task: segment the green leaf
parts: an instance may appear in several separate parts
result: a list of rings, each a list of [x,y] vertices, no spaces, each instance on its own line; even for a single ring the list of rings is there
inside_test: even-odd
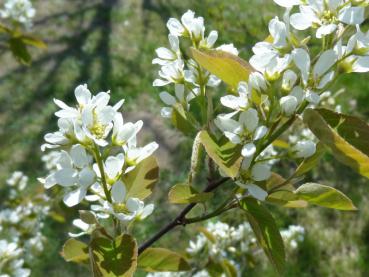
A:
[[[198,50],[191,47],[192,58],[193,56],[194,60],[207,70],[234,88],[236,88],[240,81],[247,81],[250,74],[253,70],[251,66],[244,60],[232,54],[219,50]]]
[[[174,126],[184,134],[187,135],[191,136],[195,134],[196,132],[196,127],[195,129],[196,124],[195,121],[188,112],[185,111],[182,105],[183,104],[178,103],[173,106],[172,118],[172,122]]]
[[[201,131],[200,138],[201,142],[205,149],[207,153],[225,174],[232,178],[236,177],[238,175],[241,164],[242,163],[241,148],[239,145],[235,145],[227,140],[223,138],[219,140],[217,140],[213,137],[209,135],[208,131]]]
[[[260,245],[275,268],[281,275],[284,270],[285,264],[285,253],[283,241],[278,228],[272,216],[266,208],[262,206],[259,202],[254,199],[250,198],[246,198],[240,202],[240,206],[246,213],[248,219],[253,230]]]
[[[369,127],[367,123],[355,117],[337,113],[324,109],[307,109],[304,113],[304,121],[318,138],[323,143],[331,149],[333,154],[337,160],[352,168],[365,177],[369,178]]]
[[[318,205],[323,207],[341,210],[356,210],[356,208],[350,199],[345,195],[341,192],[331,187],[314,183],[306,183],[298,188],[294,193],[301,199],[307,201],[312,204]]]
[[[90,211],[86,210],[79,210],[80,219],[84,222],[88,224],[96,224],[97,222],[95,215]]]
[[[188,263],[184,257],[174,252],[167,249],[161,248],[148,248],[142,253],[140,255],[138,259],[138,266],[146,271],[151,272],[170,272],[187,271],[191,269],[190,265]]]
[[[26,46],[23,41],[19,38],[14,38],[16,37],[9,39],[9,46],[14,57],[21,63],[27,65],[29,65],[31,61],[31,57],[28,51]]]
[[[303,161],[296,170],[294,174],[294,177],[298,177],[308,172],[315,167],[325,153],[325,147],[320,141],[317,145],[316,151],[314,155],[310,157],[303,160]]]
[[[210,199],[213,195],[214,194],[210,192],[208,193],[200,193],[196,191],[193,187],[187,184],[178,184],[174,186],[173,186],[170,191],[168,195],[168,196],[170,203],[176,204],[180,204],[197,203],[205,202]]]
[[[19,37],[22,41],[22,42],[28,45],[41,49],[46,49],[47,47],[47,45],[41,40],[35,37],[27,35],[22,35]]]
[[[118,276],[121,277],[129,277],[134,276],[137,266],[137,244],[134,238],[127,234],[123,234],[115,239],[114,241],[103,237],[98,237],[93,239],[90,246],[92,251],[94,272],[101,276],[108,277]]]
[[[61,254],[66,261],[69,262],[73,262],[80,263],[85,261],[89,259],[89,252],[88,247],[89,246],[84,243],[73,238],[67,240],[64,245]]]
[[[299,198],[294,193],[295,188],[291,183],[286,181],[283,177],[276,173],[272,173],[272,176],[268,180],[266,184],[267,191],[270,192],[266,199],[270,203],[282,206],[288,208],[304,208],[308,206],[307,202],[303,200],[299,200]]]
[[[138,198],[142,200],[148,197],[152,193],[154,186],[158,180],[159,176],[159,168],[155,157],[150,156],[137,165],[137,167],[132,171],[124,175],[123,180],[125,184],[127,189],[127,193],[126,197],[127,199],[131,197]]]

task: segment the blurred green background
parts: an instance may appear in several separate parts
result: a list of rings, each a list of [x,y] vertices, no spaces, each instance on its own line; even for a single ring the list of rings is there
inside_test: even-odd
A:
[[[155,0],[39,0],[33,2],[37,10],[33,32],[46,40],[49,49],[43,52],[36,50],[32,53],[33,63],[30,67],[19,66],[6,51],[0,52],[2,64],[0,72],[0,177],[3,183],[13,170],[21,170],[30,176],[32,185],[37,186],[36,177],[43,175],[40,146],[45,133],[56,129],[54,97],[71,104],[74,97],[73,90],[79,83],[87,83],[93,93],[110,90],[114,102],[122,98],[126,99],[123,116],[129,120],[143,119],[146,126],[140,142],[155,140],[161,145],[157,156],[162,169],[161,178],[152,201],[160,204],[147,222],[135,230],[141,240],[156,231],[181,207],[169,206],[166,197],[169,187],[185,177],[191,144],[170,128],[170,124],[160,117],[159,89],[151,87],[159,69],[151,64],[156,48],[167,45],[167,31],[165,24],[169,17],[179,17],[189,8],[205,18],[207,30],[218,30],[220,43],[233,42],[240,51],[240,56],[246,59],[250,57],[252,46],[267,36],[267,24],[272,17],[283,12],[270,0]],[[280,229],[292,224],[299,224],[305,227],[307,234],[305,241],[293,257],[288,257],[288,270],[285,276],[369,276],[369,183],[348,168],[339,164],[327,153],[322,162],[307,179],[336,187],[348,195],[359,208],[358,212],[340,212],[319,208],[310,208],[306,210],[286,210],[270,207],[278,222]],[[50,218],[46,224],[45,233],[49,238],[45,251],[34,266],[32,276],[89,276],[88,269],[72,264],[65,263],[59,254],[62,245],[71,229],[70,225]],[[338,100],[345,111],[353,112],[368,121],[369,115],[369,98],[368,75],[347,75],[336,84],[336,89],[344,86],[347,92]],[[192,225],[172,233],[157,244],[184,251],[191,236],[197,232]],[[250,271],[249,276],[276,276],[268,265],[260,265]],[[66,217],[66,222],[70,222],[76,214],[60,204],[60,210]],[[232,214],[227,219],[239,222],[244,217]],[[356,99],[356,106],[351,99]]]

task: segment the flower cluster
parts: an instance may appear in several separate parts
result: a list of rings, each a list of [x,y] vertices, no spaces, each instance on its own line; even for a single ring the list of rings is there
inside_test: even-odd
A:
[[[297,225],[291,225],[286,229],[281,231],[281,235],[284,241],[287,248],[293,250],[297,248],[299,243],[303,242],[304,240],[305,235],[305,231],[304,227]]]
[[[294,0],[283,1],[275,0],[277,4],[286,8],[283,18],[274,17],[269,23],[270,36],[264,41],[256,43],[252,50],[254,54],[249,61],[255,71],[251,73],[247,82],[240,82],[235,95],[229,95],[221,97],[221,104],[232,111],[217,116],[215,124],[231,142],[242,146],[243,163],[237,183],[257,199],[264,200],[268,194],[259,186],[259,182],[267,181],[271,175],[271,160],[280,158],[281,154],[274,151],[270,155],[266,155],[265,148],[269,145],[265,141],[274,131],[270,126],[276,126],[280,123],[298,117],[306,107],[327,106],[335,105],[334,98],[328,88],[341,73],[369,72],[369,34],[361,31],[360,25],[364,20],[364,8],[369,4],[362,1],[356,1],[331,0],[327,1],[313,0],[306,1]],[[291,146],[288,150],[290,156],[297,159],[311,157],[316,151],[316,145],[314,137],[305,136],[304,140],[290,140]],[[322,51],[317,54],[309,50],[308,43],[313,40],[322,45]],[[316,39],[306,33],[309,29],[316,32]],[[293,134],[291,138],[301,137]],[[340,112],[340,106],[335,108]],[[298,7],[299,12],[294,13]]]
[[[30,0],[7,0],[4,5],[3,9],[0,10],[0,17],[6,19],[10,20],[12,23],[24,25],[23,26],[28,29],[32,27],[32,20],[36,14],[36,10],[34,9]]]
[[[28,276],[32,273],[28,267],[31,265],[33,260],[43,251],[45,238],[42,234],[43,225],[43,221],[49,211],[49,207],[45,204],[48,200],[47,196],[43,194],[39,194],[30,198],[25,194],[24,190],[28,182],[28,177],[19,171],[13,173],[6,183],[5,192],[6,200],[1,204],[0,219],[0,268],[1,276]]]
[[[203,69],[192,59],[188,58],[188,53],[183,53],[180,46],[189,42],[195,49],[216,49],[238,55],[238,50],[231,44],[225,44],[218,47],[214,46],[218,38],[218,32],[213,30],[206,37],[205,32],[204,19],[201,17],[196,17],[193,11],[189,10],[182,16],[180,21],[174,18],[170,18],[167,23],[167,27],[169,31],[168,39],[169,39],[170,48],[161,47],[156,50],[157,58],[153,59],[153,64],[157,64],[161,66],[159,73],[160,78],[154,81],[153,86],[161,87],[170,84],[175,84],[174,94],[164,91],[160,93],[160,98],[167,106],[162,109],[161,114],[164,117],[171,117],[174,106],[177,104],[182,106],[184,110],[190,110],[190,102],[200,95],[205,96],[201,88],[204,86],[215,87],[220,84],[220,80],[216,77]]]
[[[53,100],[60,109],[55,114],[58,118],[59,131],[45,135],[46,144],[42,145],[42,150],[49,149],[56,149],[43,158],[51,171],[47,177],[40,180],[44,185],[48,189],[56,185],[63,187],[66,191],[63,200],[66,205],[70,207],[75,206],[85,200],[92,202],[91,209],[96,212],[97,217],[103,219],[113,216],[123,222],[143,219],[152,213],[154,206],[150,205],[145,206],[143,201],[137,198],[127,196],[127,187],[123,180],[124,176],[134,170],[140,163],[151,155],[159,147],[154,141],[142,147],[137,147],[137,135],[143,125],[143,121],[131,122],[124,122],[122,115],[119,111],[124,101],[123,99],[113,106],[109,105],[110,96],[109,92],[101,92],[93,96],[86,85],[80,85],[75,90],[75,95],[77,102],[77,106],[71,107],[59,100]],[[90,228],[77,221],[75,225],[85,231]]]
[[[259,254],[259,248],[249,223],[244,223],[235,228],[221,221],[215,222],[209,222],[206,226],[203,232],[196,236],[195,240],[189,242],[189,246],[187,249],[187,253],[190,257],[194,265],[194,270],[190,273],[186,272],[172,273],[165,272],[161,273],[151,273],[146,276],[151,277],[188,277],[186,276],[208,277],[212,275],[205,269],[209,261],[216,263],[226,260],[232,264],[240,274],[245,271],[248,264],[258,262],[263,263],[263,259]],[[281,230],[281,234],[288,251],[292,251],[296,249],[300,243],[304,240],[305,230],[302,226],[292,225],[285,229]]]

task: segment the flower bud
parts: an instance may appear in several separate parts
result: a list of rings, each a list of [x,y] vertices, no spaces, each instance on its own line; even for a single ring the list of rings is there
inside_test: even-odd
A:
[[[297,80],[297,76],[296,73],[291,70],[286,70],[283,76],[282,87],[282,89],[286,91],[290,91],[293,87],[295,84]]]
[[[316,144],[312,141],[304,140],[306,141],[300,141],[295,145],[294,149],[296,157],[301,158],[307,158],[313,155],[316,151]]]
[[[297,101],[296,97],[290,95],[288,96],[283,97],[280,99],[280,103],[282,111],[286,116],[291,116],[295,111],[298,105],[298,101]]]

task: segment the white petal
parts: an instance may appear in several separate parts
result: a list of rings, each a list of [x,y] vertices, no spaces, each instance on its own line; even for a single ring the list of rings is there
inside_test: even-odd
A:
[[[75,96],[79,105],[83,106],[88,104],[91,99],[91,92],[88,90],[87,85],[79,85],[75,90]]]
[[[310,63],[311,63],[309,54],[304,49],[300,48],[293,50],[292,54],[294,62],[295,62],[296,66],[300,69],[304,83],[305,84],[307,83],[309,76],[310,67]]]
[[[77,178],[78,174],[77,171],[71,168],[64,168],[56,172],[55,173],[54,175],[56,183],[62,186],[71,186],[75,184],[78,180]]]
[[[86,194],[86,189],[82,188],[78,188],[78,189],[68,193],[64,196],[63,201],[68,207],[72,207],[78,204],[82,201]]]
[[[150,215],[151,215],[154,209],[154,204],[150,204],[146,205],[143,209],[143,210],[140,215],[140,218],[141,220],[144,219]]]
[[[296,5],[299,5],[301,1],[302,0],[274,0],[275,3],[281,6],[286,8],[290,8]]]
[[[264,190],[258,186],[253,184],[247,184],[246,187],[251,195],[255,198],[261,201],[265,201],[265,200],[268,195],[268,193]]]
[[[172,106],[176,104],[177,102],[176,98],[167,92],[165,91],[164,91],[159,94],[160,99],[167,105]]]
[[[363,23],[364,19],[364,15],[365,9],[362,7],[347,7],[343,9],[342,9],[339,14],[339,20],[344,23],[351,25],[355,25]]]
[[[176,55],[170,50],[164,47],[161,47],[155,50],[157,55],[160,59],[171,60],[172,60],[176,59]]]
[[[269,179],[271,175],[271,171],[270,166],[264,163],[258,163],[252,167],[251,174],[253,180],[258,181],[263,181]]]
[[[137,198],[129,198],[126,203],[126,205],[127,209],[131,212],[136,212],[142,208],[143,208],[144,204],[143,201],[142,201]]]
[[[311,27],[312,23],[311,19],[305,16],[301,13],[294,13],[296,14],[292,14],[290,18],[290,22],[293,27],[298,30],[305,30]]]
[[[113,156],[111,156],[106,159],[105,166],[105,171],[109,178],[112,179],[116,178],[117,176],[121,171],[124,164],[124,157],[122,157],[118,155],[117,157]]]
[[[368,72],[369,72],[369,56],[363,56],[358,58],[353,65],[353,69],[352,67],[353,72],[363,73]]]
[[[163,107],[161,110],[161,116],[164,118],[171,118],[173,110],[173,108],[169,107]]]
[[[256,150],[256,146],[252,143],[247,143],[249,144],[244,145],[242,149],[241,154],[244,157],[251,157],[255,154]]]
[[[268,128],[265,126],[261,126],[257,127],[254,133],[253,139],[255,140],[255,141],[260,139],[264,137],[267,133],[268,132]]]
[[[83,231],[87,231],[89,228],[89,224],[86,223],[80,219],[74,219],[72,222],[73,225],[77,227]]]
[[[323,52],[316,63],[313,70],[314,78],[317,79],[324,75],[323,74],[327,73],[330,68],[334,65],[337,59],[337,55],[335,51],[333,50],[328,50],[324,52]]]
[[[156,86],[164,86],[170,83],[170,81],[166,80],[165,81],[161,79],[155,79],[153,83],[154,88]]]
[[[240,119],[239,120],[241,124],[245,124],[243,125],[249,130],[247,131],[253,132],[256,128],[258,125],[259,119],[258,114],[256,110],[252,108],[251,108],[246,111],[241,113],[240,115]]]
[[[118,181],[112,186],[111,195],[113,202],[118,203],[123,203],[124,200],[126,195],[126,188],[123,182],[119,181]]]
[[[89,160],[86,151],[80,144],[76,144],[78,145],[73,145],[73,146],[70,152],[70,155],[72,159],[74,165],[79,168],[82,168],[89,164]]]
[[[86,167],[80,171],[79,176],[79,184],[82,186],[87,188],[88,187],[94,183],[95,179],[95,174],[93,170],[87,167]]]
[[[326,25],[323,25],[317,29],[316,36],[318,38],[322,38],[324,36],[328,35],[332,33],[337,29],[337,25],[335,24],[330,24]]]

